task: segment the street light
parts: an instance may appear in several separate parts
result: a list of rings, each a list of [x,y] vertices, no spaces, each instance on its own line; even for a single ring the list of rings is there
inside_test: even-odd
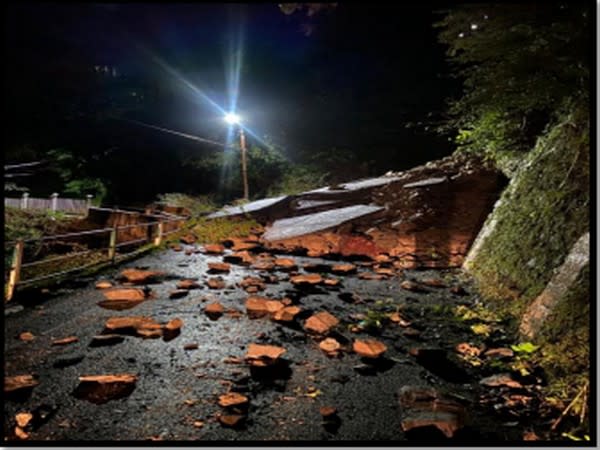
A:
[[[245,135],[242,127],[240,123],[241,120],[239,116],[233,113],[227,113],[224,118],[227,123],[231,125],[237,125],[239,130],[240,141],[241,155],[242,177],[243,181],[244,199],[246,202],[249,198],[247,174],[246,151]]]

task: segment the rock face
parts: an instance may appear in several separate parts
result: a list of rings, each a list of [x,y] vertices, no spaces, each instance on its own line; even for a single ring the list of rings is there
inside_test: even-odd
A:
[[[294,202],[288,205],[291,209],[287,216],[279,211],[278,216],[287,218],[273,221],[263,236],[263,245],[268,248],[286,251],[306,249],[309,256],[323,256],[333,254],[348,256],[367,256],[374,259],[383,253],[398,261],[403,268],[428,267],[440,268],[460,266],[505,183],[501,173],[486,167],[478,160],[462,156],[452,156],[390,176],[348,183],[341,189],[321,189],[301,194],[295,199],[295,205],[303,201],[330,202],[319,206],[319,212],[297,216],[304,211],[293,209]]]

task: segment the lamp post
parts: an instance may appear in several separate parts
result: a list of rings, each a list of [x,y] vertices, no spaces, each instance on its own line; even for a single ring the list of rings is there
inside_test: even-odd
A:
[[[249,193],[247,175],[246,147],[245,135],[243,129],[240,123],[240,117],[233,113],[227,113],[224,118],[227,123],[231,125],[237,125],[239,130],[241,154],[242,182],[243,181],[243,197],[246,202],[249,198]]]

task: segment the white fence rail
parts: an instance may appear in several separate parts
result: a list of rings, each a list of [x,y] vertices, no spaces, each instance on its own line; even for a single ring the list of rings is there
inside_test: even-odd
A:
[[[10,207],[22,209],[27,209],[50,210],[54,212],[59,211],[76,214],[87,214],[88,209],[91,205],[92,196],[88,195],[86,199],[59,198],[56,193],[49,198],[30,198],[28,193],[24,193],[21,198],[5,198],[4,203],[5,207]]]

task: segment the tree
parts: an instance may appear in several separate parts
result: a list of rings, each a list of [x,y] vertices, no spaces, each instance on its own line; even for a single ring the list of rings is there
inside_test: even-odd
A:
[[[587,4],[565,2],[565,4],[547,3],[516,4],[502,3],[489,5],[477,4],[460,6],[446,12],[445,17],[433,26],[440,28],[439,41],[448,46],[447,55],[456,75],[462,79],[464,88],[462,96],[449,102],[448,116],[439,130],[442,134],[454,129],[459,150],[481,153],[493,160],[503,154],[527,151],[532,148],[536,138],[553,119],[556,113],[572,101],[587,102],[589,87],[589,59],[588,55],[590,11]]]

